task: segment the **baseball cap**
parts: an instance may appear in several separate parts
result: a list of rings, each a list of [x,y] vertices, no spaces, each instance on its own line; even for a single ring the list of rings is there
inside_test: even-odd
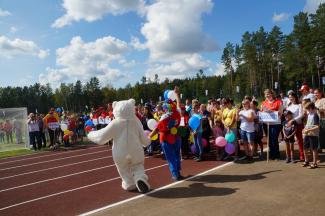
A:
[[[309,89],[308,85],[304,84],[305,85],[302,85],[299,91],[300,91],[300,92],[305,90],[308,91],[309,91]]]

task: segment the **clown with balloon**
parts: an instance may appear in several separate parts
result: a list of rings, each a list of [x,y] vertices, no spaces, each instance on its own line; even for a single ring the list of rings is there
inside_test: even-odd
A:
[[[180,122],[181,117],[179,112],[180,108],[180,102],[179,91],[178,87],[175,87],[174,91],[168,90],[164,92],[165,101],[162,107],[165,112],[160,119],[158,123],[151,126],[155,126],[154,130],[148,135],[151,139],[159,133],[161,147],[164,153],[166,159],[168,163],[170,171],[172,175],[173,180],[177,181],[183,179],[183,177],[180,172],[181,168],[181,159],[180,155],[181,149],[181,139],[178,133],[178,129]],[[148,122],[148,126],[151,125],[151,122]]]

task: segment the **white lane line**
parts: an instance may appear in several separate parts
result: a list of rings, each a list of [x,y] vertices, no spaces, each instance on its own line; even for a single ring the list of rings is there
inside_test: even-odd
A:
[[[112,165],[109,165],[93,169],[83,171],[62,176],[53,178],[40,181],[27,184],[14,187],[1,190],[0,189],[0,193],[3,192],[12,190],[29,186],[42,183],[47,182],[64,178],[69,177],[86,173],[96,171],[98,170],[107,168],[115,166],[115,164],[110,164]]]
[[[51,153],[47,152],[41,153],[36,153],[38,154],[33,156],[35,156],[36,157],[30,157],[17,160],[13,160],[4,162],[0,162],[0,165],[11,163],[13,163],[21,161],[30,160],[39,158],[48,157],[52,156],[65,154],[70,153],[74,153],[74,152],[86,150],[99,148],[103,148],[103,146],[94,146],[96,147],[91,147],[87,149],[83,149],[67,151],[63,152],[50,154]],[[49,154],[38,156],[37,155],[40,154],[46,154],[44,153],[49,153]],[[23,157],[21,156],[16,156],[19,157]],[[105,146],[106,148],[108,147],[106,146]],[[9,157],[12,158],[14,157]],[[110,148],[109,150],[111,150]],[[34,155],[30,155],[32,156]],[[5,159],[7,159],[6,157]]]
[[[220,166],[218,166],[203,172],[180,181],[175,182],[159,188],[153,190],[145,194],[141,194],[131,198],[105,206],[101,208],[96,209],[79,215],[82,216],[88,216],[92,214],[97,213],[101,211],[106,210],[113,207],[124,204],[125,203],[138,199],[142,198],[146,196],[157,192],[164,189],[180,184],[188,180],[190,180],[209,173],[227,166],[228,166],[235,163],[233,161],[224,164]]]
[[[60,192],[56,193],[41,197],[26,201],[18,203],[8,206],[1,208],[0,207],[0,211],[1,211],[18,206],[29,203],[34,202],[36,201],[45,199],[63,194],[75,191],[87,188],[101,184],[119,179],[121,178],[119,177],[114,177],[116,178],[109,179],[91,184],[76,188]],[[168,164],[165,164],[158,166],[147,169],[144,171],[149,171],[155,169],[162,168],[160,167],[168,166]]]
[[[53,178],[49,179],[42,180],[40,181],[27,184],[23,185],[17,186],[14,187],[1,190],[0,189],[0,193],[3,192],[15,189],[24,187],[41,183],[51,181],[68,177],[81,174],[90,172],[110,167],[115,166],[115,164],[110,164],[112,165],[109,165],[97,168],[92,169],[79,172],[66,175]],[[145,159],[149,158],[150,157],[145,157]],[[109,158],[107,157],[102,157],[105,158]],[[100,159],[95,159],[95,160],[99,160]],[[111,156],[110,156],[108,157],[113,157]],[[99,158],[101,159],[103,158]]]
[[[101,151],[100,151],[88,153],[77,155],[65,157],[55,159],[44,161],[37,162],[23,165],[16,166],[0,169],[0,171],[3,171],[17,168],[31,166],[39,164],[49,163],[50,162],[62,160],[66,159],[79,157],[89,155],[101,153],[103,153],[109,150],[103,150]]]
[[[30,174],[46,171],[60,168],[65,167],[71,166],[79,164],[86,163],[94,161],[108,158],[112,158],[112,156],[104,156],[106,157],[102,157],[94,159],[72,163],[60,166],[53,167],[39,170],[23,173],[10,176],[0,178],[0,180],[2,180],[16,177]]]

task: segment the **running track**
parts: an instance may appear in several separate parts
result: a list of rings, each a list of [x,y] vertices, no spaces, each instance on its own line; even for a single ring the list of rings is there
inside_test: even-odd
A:
[[[77,215],[140,195],[135,192],[127,192],[121,189],[121,180],[113,163],[111,149],[107,146],[93,145],[85,149],[80,149],[56,152],[48,152],[10,158],[0,159],[0,215],[43,215]],[[167,163],[160,158],[146,157],[145,162],[145,167],[152,189],[156,189],[172,183],[170,174]],[[182,160],[182,174],[186,177],[192,176],[222,164],[222,162],[218,162],[212,159],[198,163],[192,160]]]

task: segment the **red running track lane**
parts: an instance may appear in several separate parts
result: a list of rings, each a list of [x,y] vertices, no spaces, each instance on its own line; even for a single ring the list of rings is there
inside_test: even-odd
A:
[[[86,212],[133,197],[138,195],[138,193],[127,192],[121,189],[121,181],[117,173],[115,166],[111,166],[113,163],[112,159],[107,159],[104,164],[90,163],[90,167],[77,166],[72,169],[61,168],[63,173],[59,172],[53,175],[51,170],[42,174],[48,178],[42,178],[36,177],[35,181],[42,179],[45,180],[51,177],[60,177],[62,173],[67,175],[91,169],[95,169],[101,166],[110,166],[106,168],[96,170],[76,175],[69,176],[52,181],[48,181],[20,188],[14,189],[8,191],[0,192],[0,215],[74,215]],[[145,160],[145,167],[149,176],[149,180],[152,188],[158,188],[166,185],[172,183],[170,173],[165,161],[159,158],[151,158]],[[221,164],[220,162],[212,161],[206,161],[198,163],[191,160],[186,160],[182,162],[182,173],[186,176],[192,176]],[[1,181],[1,188],[10,188],[10,184],[7,182],[4,187]],[[14,177],[12,180],[17,181]],[[33,176],[29,177],[33,180]]]

